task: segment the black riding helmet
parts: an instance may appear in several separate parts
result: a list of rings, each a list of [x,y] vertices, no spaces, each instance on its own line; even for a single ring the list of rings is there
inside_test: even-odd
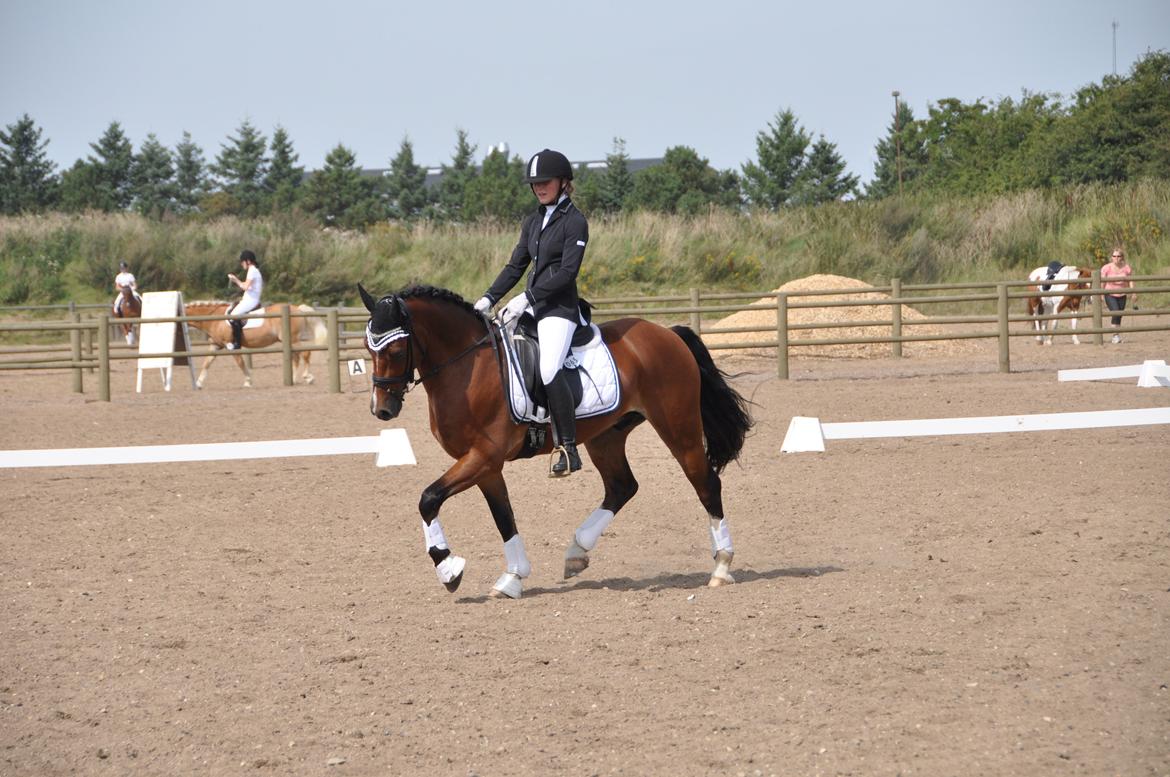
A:
[[[566,156],[562,153],[545,148],[530,158],[527,167],[523,183],[529,184],[548,181],[557,177],[572,181],[573,175],[573,168]]]

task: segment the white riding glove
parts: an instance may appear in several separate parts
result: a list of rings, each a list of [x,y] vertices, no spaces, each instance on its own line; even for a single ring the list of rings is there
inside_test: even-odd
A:
[[[490,309],[492,304],[490,299],[485,295],[475,302],[473,306],[476,311],[486,315]]]
[[[520,317],[529,308],[529,301],[526,294],[521,293],[509,301],[499,315],[501,322],[507,324]]]

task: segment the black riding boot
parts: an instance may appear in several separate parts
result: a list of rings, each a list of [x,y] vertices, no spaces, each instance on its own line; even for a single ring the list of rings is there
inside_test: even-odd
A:
[[[232,329],[232,343],[229,349],[238,350],[241,346],[242,336],[242,332],[244,325],[244,321],[241,319],[230,319],[229,322]]]
[[[553,462],[550,468],[549,477],[563,477],[581,469],[582,465],[575,441],[575,409],[565,369],[562,368],[551,383],[545,385],[554,434]]]

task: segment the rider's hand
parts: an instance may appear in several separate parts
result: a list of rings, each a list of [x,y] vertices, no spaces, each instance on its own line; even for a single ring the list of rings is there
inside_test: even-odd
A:
[[[509,323],[514,320],[520,317],[529,306],[529,301],[526,294],[521,293],[508,302],[504,309],[500,314],[500,320],[505,323]]]
[[[485,295],[475,302],[473,306],[476,311],[485,314],[490,310],[492,304],[490,299]]]

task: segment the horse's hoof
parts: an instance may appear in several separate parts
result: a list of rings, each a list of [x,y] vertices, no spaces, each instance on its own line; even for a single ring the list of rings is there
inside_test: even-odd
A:
[[[443,559],[435,568],[436,573],[440,581],[444,585],[448,592],[455,592],[460,586],[466,563],[465,559],[452,554]]]
[[[716,566],[708,582],[708,587],[718,587],[735,583],[734,577],[730,574],[730,566],[734,555],[728,551],[722,550],[717,552],[715,556]]]
[[[304,378],[304,382],[307,386],[313,384],[315,379],[313,375],[306,374]]]
[[[568,558],[565,559],[564,568],[564,579],[569,579],[583,572],[589,567],[590,561],[587,555],[586,557]]]
[[[579,574],[589,567],[590,561],[587,550],[578,543],[575,534],[565,552],[564,565],[564,579],[568,579]]]
[[[505,572],[497,581],[489,595],[494,598],[506,597],[512,599],[520,599],[522,591],[522,584],[521,579],[517,574]]]

